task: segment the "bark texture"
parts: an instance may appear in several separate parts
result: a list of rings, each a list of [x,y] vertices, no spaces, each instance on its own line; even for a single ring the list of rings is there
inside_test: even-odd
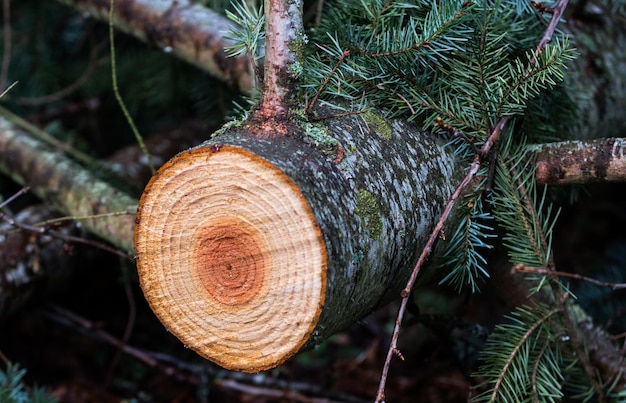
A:
[[[91,219],[80,220],[86,229],[126,251],[132,251],[132,231],[137,203],[135,199],[125,194],[57,151],[51,149],[22,130],[15,127],[7,120],[0,118],[0,171],[11,177],[17,183],[30,187],[31,191],[58,210],[68,215],[82,217],[100,215]],[[123,215],[104,215],[102,214],[127,212]]]
[[[135,238],[139,275],[147,300],[167,328],[193,350],[227,368],[253,372],[277,366],[303,347],[313,347],[399,294],[428,235],[459,178],[454,157],[440,145],[410,125],[397,120],[389,123],[371,112],[364,115],[331,119],[321,126],[274,141],[260,139],[242,130],[231,130],[197,148],[178,155],[154,176],[140,201]],[[206,258],[203,242],[220,249],[220,257]],[[198,209],[201,213],[184,220],[185,212]],[[238,276],[236,285],[220,280]],[[184,255],[190,262],[173,259]],[[265,212],[273,223],[266,224]]]
[[[298,84],[297,79],[297,66],[301,66],[302,48],[305,44],[304,29],[302,24],[303,0],[266,0],[264,5],[266,12],[266,51],[264,81],[264,86],[260,108],[269,119],[284,116],[289,112],[289,103],[290,99]],[[296,52],[299,46],[300,51]]]
[[[208,72],[217,78],[247,93],[253,91],[254,77],[249,59],[244,56],[233,58],[227,57],[224,47],[234,44],[223,37],[224,33],[236,27],[224,17],[201,5],[189,0],[115,0],[114,15],[113,22],[116,28],[152,45],[169,52]],[[108,22],[109,18],[110,0],[58,0],[64,4],[69,5],[102,21]]]
[[[536,177],[538,182],[546,184],[562,184],[617,181],[626,181],[626,140],[622,138],[604,138],[595,140],[552,143],[533,147],[536,154]]]

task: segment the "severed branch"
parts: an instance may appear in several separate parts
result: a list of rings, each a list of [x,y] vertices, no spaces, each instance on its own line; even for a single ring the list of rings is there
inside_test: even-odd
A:
[[[115,0],[115,11],[113,23],[116,28],[175,55],[180,58],[206,71],[215,77],[246,93],[252,92],[254,85],[254,76],[251,62],[246,55],[233,58],[227,57],[224,47],[234,44],[225,38],[223,33],[233,29],[233,24],[224,17],[201,5],[189,0]],[[109,21],[110,0],[58,0],[60,2],[103,21]]]

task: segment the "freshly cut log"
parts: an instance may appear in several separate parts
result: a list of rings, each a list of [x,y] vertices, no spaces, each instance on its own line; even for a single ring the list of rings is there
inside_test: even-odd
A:
[[[315,346],[329,336],[368,314],[373,308],[398,296],[426,239],[458,179],[453,155],[428,135],[401,121],[387,121],[372,112],[359,115],[330,119],[320,126],[305,125],[305,130],[271,140],[255,137],[243,128],[231,129],[198,147],[178,154],[153,176],[140,200],[135,227],[135,249],[140,280],[146,298],[163,324],[188,347],[225,368],[253,372],[275,367],[302,349]]]

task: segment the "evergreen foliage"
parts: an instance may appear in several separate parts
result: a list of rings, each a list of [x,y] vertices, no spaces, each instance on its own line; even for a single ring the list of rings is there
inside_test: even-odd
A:
[[[28,388],[23,384],[23,379],[26,374],[26,370],[15,364],[8,363],[5,371],[0,370],[0,402],[9,403],[54,403],[58,401],[44,389],[38,387],[32,388]]]
[[[551,205],[546,206],[546,188],[539,196],[534,179],[535,172],[532,166],[532,160],[527,156],[528,150],[522,145],[513,147],[512,132],[508,130],[502,140],[495,174],[494,191],[490,199],[493,213],[501,227],[505,230],[505,234],[502,238],[508,250],[510,262],[530,267],[548,267],[551,253],[551,234],[557,215],[552,213]]]
[[[542,105],[555,103],[554,96],[560,95],[559,105],[572,105],[563,91],[546,92],[548,88],[558,87],[566,63],[576,56],[565,37],[557,37],[540,55],[534,50],[546,21],[525,1],[430,2],[424,1],[414,3],[352,0],[331,5],[320,26],[311,33],[316,50],[308,55],[304,86],[308,99],[314,99],[320,93],[325,102],[354,101],[387,109],[390,115],[403,115],[420,121],[426,130],[453,134],[452,145],[459,156],[469,161],[503,116],[519,116],[522,122],[526,108],[532,108],[535,100]],[[534,220],[523,220],[519,208],[507,202],[515,182],[522,179],[529,191],[533,191],[532,174],[522,167],[506,166],[526,162],[521,154],[526,137],[535,139],[533,123],[546,123],[528,119],[523,129],[509,134],[509,141],[515,140],[516,154],[498,156],[495,190],[487,197],[479,197],[460,224],[447,248],[446,261],[453,264],[445,279],[457,284],[464,283],[476,291],[481,276],[486,276],[484,252],[489,247],[487,242],[489,227],[479,223],[489,220],[493,211],[480,205],[485,201],[496,206],[500,223],[507,232],[508,245],[517,248],[518,230],[530,222],[541,230],[550,230],[550,225]],[[513,176],[509,168],[515,169],[523,178]],[[526,206],[526,214],[531,214],[535,206]],[[564,114],[573,112],[573,108],[562,107]],[[481,191],[482,181],[476,188],[477,196]],[[542,251],[544,258],[549,251]]]
[[[493,217],[483,210],[482,194],[470,195],[458,209],[458,214],[462,215],[453,236],[446,242],[443,254],[446,260],[444,265],[449,266],[449,272],[439,283],[448,283],[460,292],[467,286],[473,293],[479,290],[478,281],[489,276],[487,270],[487,261],[482,254],[482,250],[492,248],[489,238],[495,238],[494,228],[491,224]]]
[[[488,340],[483,354],[484,364],[480,370],[480,375],[485,378],[489,388],[477,397],[474,401],[507,402],[559,402],[564,396],[561,387],[565,378],[562,369],[564,361],[560,344],[563,331],[558,322],[559,309],[537,305],[532,307],[520,307],[510,315],[510,323],[498,325]]]

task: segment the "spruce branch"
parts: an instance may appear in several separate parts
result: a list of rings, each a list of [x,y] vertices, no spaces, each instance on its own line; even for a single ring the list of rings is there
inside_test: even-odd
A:
[[[225,47],[228,57],[247,57],[252,65],[252,68],[255,74],[255,83],[254,88],[259,88],[262,83],[262,76],[257,61],[264,57],[265,25],[265,18],[262,7],[254,10],[248,2],[242,3],[233,3],[234,11],[226,10],[226,14],[227,18],[235,23],[239,27],[230,29],[223,38],[234,43]]]
[[[494,219],[488,212],[483,212],[481,194],[469,196],[462,206],[457,207],[462,216],[456,230],[447,243],[443,253],[444,265],[449,267],[449,272],[439,283],[448,283],[459,292],[468,285],[473,294],[479,291],[479,283],[489,276],[487,269],[487,262],[481,251],[493,248],[488,242],[489,238],[496,238],[493,227],[487,224]],[[475,185],[477,189],[482,187],[484,180]]]
[[[345,50],[341,55],[337,61],[335,65],[323,81],[321,85],[315,93],[313,97],[306,107],[307,114],[311,114],[319,96],[323,92],[331,78],[336,72],[339,67],[350,54],[350,50]]]
[[[397,342],[402,321],[408,302],[408,298],[418,275],[423,265],[430,253],[436,240],[452,210],[457,200],[472,181],[483,162],[488,156],[491,150],[499,141],[504,129],[511,119],[512,115],[505,115],[500,117],[493,129],[474,158],[466,175],[455,190],[448,201],[440,218],[432,232],[421,254],[401,295],[402,301],[399,309],[382,373],[376,398],[376,402],[383,402],[385,398],[385,387],[389,368],[392,357],[398,349]],[[569,1],[567,0],[559,0],[559,4],[555,7],[555,11],[552,15],[552,20],[546,29],[542,38],[552,38],[558,22]],[[549,41],[542,39],[537,47],[537,55],[540,55]],[[531,59],[529,68],[533,67],[537,59]]]
[[[525,157],[526,149],[522,146],[517,148],[517,152],[509,155],[512,145],[512,135],[508,134],[502,144],[501,153],[498,159],[494,184],[495,191],[491,198],[494,217],[506,231],[504,242],[508,250],[510,259],[514,264],[521,263],[529,266],[546,267],[550,264],[550,241],[546,235],[554,224],[556,217],[551,217],[550,211],[545,208],[544,197],[538,198],[534,181],[534,173],[529,159]]]
[[[481,374],[487,378],[486,384],[492,384],[488,390],[477,396],[476,401],[499,402],[504,401],[556,401],[562,397],[561,386],[563,374],[558,371],[561,366],[562,360],[555,346],[549,346],[558,340],[560,327],[553,322],[561,311],[560,307],[549,309],[541,304],[529,307],[520,307],[509,316],[510,323],[497,326],[495,332],[489,337],[485,351],[485,362],[481,369]],[[540,386],[543,390],[541,394],[536,391]]]

